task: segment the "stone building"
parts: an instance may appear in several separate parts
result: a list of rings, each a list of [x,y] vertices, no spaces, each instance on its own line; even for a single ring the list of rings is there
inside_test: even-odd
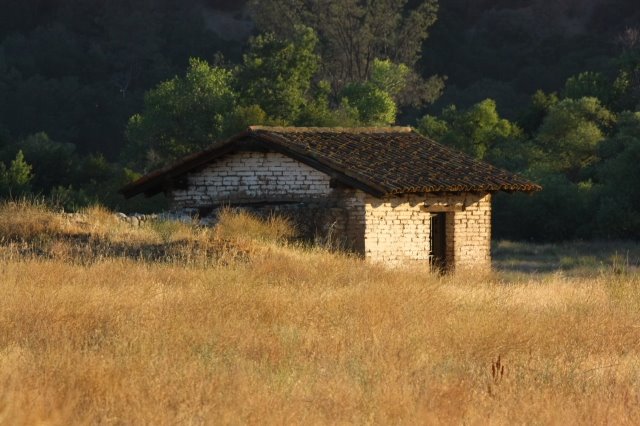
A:
[[[538,185],[423,137],[409,128],[287,128],[254,126],[241,133],[204,151],[191,155],[168,167],[151,173],[124,187],[121,191],[127,198],[142,193],[148,196],[163,192],[171,201],[174,208],[207,216],[224,206],[237,206],[261,213],[277,212],[292,217],[306,237],[330,236],[368,259],[394,265],[413,263],[424,264],[426,268],[490,267],[491,197],[495,191],[536,191],[541,189]]]

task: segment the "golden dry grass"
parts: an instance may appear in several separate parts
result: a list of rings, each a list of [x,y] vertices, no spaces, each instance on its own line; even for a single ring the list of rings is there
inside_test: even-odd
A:
[[[283,242],[294,237],[296,234],[293,223],[286,218],[279,216],[272,215],[264,220],[260,220],[246,211],[226,208],[219,213],[218,221],[216,231],[221,237],[232,238],[242,237],[267,242]]]
[[[155,262],[108,255],[85,264],[58,258],[0,256],[0,424],[325,424],[329,423],[424,424],[640,424],[640,279],[636,276],[597,273],[588,278],[571,278],[564,274],[530,275],[511,282],[502,275],[461,274],[437,278],[416,270],[390,270],[319,249],[293,247],[249,238],[243,242],[252,248],[248,259],[224,263]],[[152,229],[122,231],[157,238]]]
[[[57,213],[44,204],[24,200],[16,202],[7,202],[0,204],[0,258],[7,260],[22,260],[37,258],[53,259],[73,263],[90,263],[107,259],[121,258],[186,265],[208,266],[214,264],[226,264],[247,259],[251,250],[261,248],[252,243],[253,236],[226,232],[221,228],[211,228],[167,220],[150,221],[142,226],[133,226],[119,219],[112,213],[99,206],[90,207],[72,215]],[[278,227],[284,226],[287,222],[274,219],[274,231],[264,230],[262,237],[264,242],[276,242],[275,236],[280,234]],[[245,214],[235,221],[245,223],[248,229],[256,228],[262,223],[257,219]]]

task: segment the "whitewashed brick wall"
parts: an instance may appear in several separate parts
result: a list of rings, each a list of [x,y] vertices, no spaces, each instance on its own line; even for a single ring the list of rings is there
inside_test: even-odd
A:
[[[279,153],[240,152],[222,158],[198,172],[188,174],[188,189],[174,189],[170,195],[176,207],[199,207],[228,201],[239,202],[266,199],[292,200],[299,199],[321,198],[331,194],[330,177],[322,172]]]

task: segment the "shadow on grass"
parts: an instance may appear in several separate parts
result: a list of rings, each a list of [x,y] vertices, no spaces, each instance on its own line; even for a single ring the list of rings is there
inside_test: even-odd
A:
[[[493,267],[498,271],[512,273],[530,274],[551,273],[561,272],[568,275],[580,276],[598,273],[635,273],[640,271],[640,243],[627,241],[585,242],[575,242],[552,244],[538,244],[519,242],[499,241],[493,243],[492,248]]]
[[[203,242],[195,240],[179,240],[159,243],[141,242],[127,242],[115,241],[86,234],[78,234],[42,238],[26,241],[15,241],[5,242],[0,248],[0,258],[11,259],[33,259],[60,260],[78,264],[89,264],[100,260],[111,259],[128,259],[146,262],[152,262],[207,265],[214,264],[227,264],[240,261],[247,261],[249,257],[249,249],[229,240],[220,239],[210,242]]]

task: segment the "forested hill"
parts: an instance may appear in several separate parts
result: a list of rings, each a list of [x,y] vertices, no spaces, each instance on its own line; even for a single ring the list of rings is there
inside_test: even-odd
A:
[[[586,70],[611,72],[611,58],[617,56],[621,49],[619,39],[624,30],[640,26],[640,4],[633,0],[445,0],[440,2],[440,15],[425,46],[421,67],[425,73],[436,73],[448,76],[447,90],[435,107],[440,107],[453,103],[459,106],[467,106],[486,98],[496,99],[502,113],[513,118],[538,88],[548,92],[561,90],[567,78]]]
[[[544,193],[531,197],[496,198],[496,235],[512,238],[560,239],[602,237],[640,237],[640,175],[634,178],[640,155],[640,6],[633,0],[280,0],[1,0],[0,17],[0,196],[39,195],[68,208],[98,202],[125,210],[150,210],[162,208],[162,200],[127,202],[117,195],[117,188],[143,173],[228,135],[249,124],[326,125],[412,125],[426,135],[495,164],[529,176],[545,185]],[[636,188],[621,194],[620,184]]]
[[[222,39],[207,27],[200,2],[191,0],[113,0],[3,0],[4,5],[0,14],[0,100],[0,126],[6,138],[23,138],[30,134],[43,131],[56,141],[73,143],[81,153],[103,152],[111,159],[117,159],[124,142],[124,131],[128,118],[141,109],[143,93],[160,82],[184,71],[189,57],[194,56],[212,60],[218,52],[230,58],[238,57],[240,43]]]
[[[106,2],[98,0],[4,0],[0,18],[0,126],[5,138],[22,138],[42,130],[55,140],[74,143],[81,152],[102,152],[116,159],[124,143],[124,130],[128,117],[140,110],[143,93],[161,81],[185,70],[190,56],[212,60],[219,51],[230,61],[238,61],[244,40],[253,28],[247,16],[245,0],[153,0],[118,0]],[[448,77],[446,89],[436,108],[452,103],[467,106],[488,97],[496,99],[502,112],[511,117],[537,89],[548,91],[559,90],[569,76],[588,70],[606,70],[619,48],[616,44],[617,37],[625,28],[637,26],[640,21],[640,8],[634,0],[443,0],[419,65],[424,75],[440,74]]]

